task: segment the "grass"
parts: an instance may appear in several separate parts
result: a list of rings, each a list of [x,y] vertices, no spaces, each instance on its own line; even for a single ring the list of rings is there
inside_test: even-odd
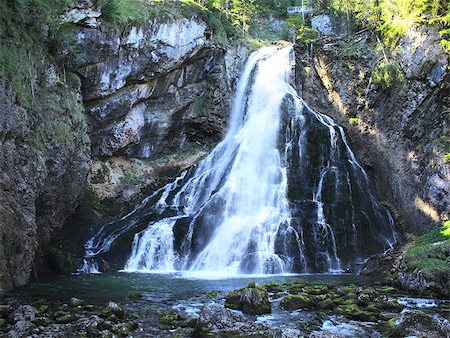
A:
[[[181,0],[177,1],[165,0],[97,0],[96,3],[101,10],[103,19],[115,28],[123,29],[129,26],[143,26],[150,20],[157,18],[162,19],[176,19],[198,17],[204,21],[212,28],[214,35],[218,42],[227,43],[227,34],[232,34],[233,29],[220,13],[209,10],[192,0]]]
[[[120,177],[120,182],[125,185],[130,186],[134,186],[139,184],[143,181],[144,177],[144,175],[138,175],[135,173],[126,171],[123,176]]]
[[[434,282],[438,287],[444,283],[449,280],[450,276],[450,221],[447,221],[438,229],[433,230],[419,238],[411,248],[405,253],[404,257],[407,269],[414,271],[415,270],[420,270],[422,274],[428,278],[432,283]]]

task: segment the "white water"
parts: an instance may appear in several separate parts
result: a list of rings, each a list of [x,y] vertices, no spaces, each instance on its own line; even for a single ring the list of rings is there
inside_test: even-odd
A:
[[[281,272],[289,271],[284,262],[274,252],[274,241],[280,224],[289,221],[290,216],[286,194],[287,184],[286,169],[283,164],[277,147],[280,119],[280,105],[289,87],[287,82],[291,65],[289,61],[291,48],[286,48],[278,52],[273,47],[257,52],[247,64],[238,86],[229,131],[225,138],[201,164],[195,174],[182,189],[174,199],[174,204],[183,205],[185,214],[194,214],[215,201],[220,200],[220,205],[215,208],[215,220],[218,225],[211,240],[198,255],[193,262],[183,261],[183,257],[177,257],[184,269],[236,274],[241,272],[241,265],[245,259],[251,259],[252,273]],[[135,237],[132,253],[125,267],[126,271],[153,270],[174,270],[177,258],[171,245],[173,238],[171,227],[176,223],[174,219],[162,219]],[[258,65],[250,95],[246,95],[256,62]],[[253,245],[251,257],[247,257],[247,248]],[[168,194],[163,194],[160,204],[164,204]],[[220,182],[226,177],[225,183]]]
[[[86,259],[82,270],[99,270],[92,258],[109,250],[112,244],[119,236],[139,226],[142,212],[146,212],[147,203],[152,203],[151,211],[160,216],[148,224],[146,229],[135,234],[131,252],[123,270],[132,272],[171,271],[186,271],[203,276],[228,276],[240,274],[260,274],[316,271],[317,267],[309,268],[308,264],[324,260],[322,271],[340,272],[344,268],[339,257],[336,232],[332,221],[325,218],[324,181],[334,176],[335,192],[339,195],[339,185],[342,180],[352,196],[352,188],[349,175],[353,175],[379,221],[385,216],[369,186],[367,175],[357,161],[347,142],[343,129],[327,116],[314,111],[300,98],[290,83],[292,46],[279,50],[273,47],[263,49],[251,55],[238,84],[228,132],[224,139],[198,166],[193,174],[185,172],[179,177],[144,200],[135,210],[118,221],[106,224],[86,244]],[[288,196],[288,171],[294,152],[301,162],[308,154],[308,146],[306,120],[312,117],[329,135],[328,158],[324,155],[315,179],[314,190],[307,202],[315,204],[314,222],[309,237],[315,251],[307,257],[303,224],[298,225],[291,213]],[[388,251],[395,241],[395,234],[391,228],[371,235],[380,237]],[[358,240],[353,203],[350,199],[351,224],[349,240],[355,247]],[[340,179],[338,164],[341,158],[346,158],[352,173],[346,172],[344,177]],[[290,125],[283,134],[279,129],[284,125]],[[287,107],[287,97],[294,108]],[[362,261],[368,256],[361,256]]]

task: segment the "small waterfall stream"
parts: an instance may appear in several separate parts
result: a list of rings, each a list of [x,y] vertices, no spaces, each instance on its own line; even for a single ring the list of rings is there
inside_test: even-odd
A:
[[[228,132],[223,140],[197,167],[185,172],[173,182],[148,197],[129,214],[116,221],[105,224],[86,244],[86,259],[80,271],[89,272],[99,271],[95,259],[103,255],[113,255],[117,241],[122,237],[133,235],[131,253],[126,257],[124,271],[163,271],[184,270],[231,274],[261,274],[340,271],[357,266],[371,257],[391,249],[396,240],[392,219],[388,211],[379,204],[372,191],[367,175],[350,149],[343,129],[327,116],[314,111],[299,97],[290,83],[292,66],[292,47],[278,48],[272,47],[255,52],[248,61],[238,85]]]

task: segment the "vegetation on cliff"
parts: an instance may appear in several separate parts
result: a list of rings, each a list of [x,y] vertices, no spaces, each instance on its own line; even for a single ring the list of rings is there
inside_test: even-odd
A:
[[[406,252],[403,258],[406,270],[419,275],[426,280],[426,282],[434,291],[443,296],[449,296],[449,290],[448,288],[450,279],[450,221],[446,221],[440,228],[431,231],[419,238]]]
[[[393,47],[398,41],[411,27],[419,25],[427,25],[434,26],[440,30],[443,39],[441,44],[448,50],[450,50],[450,43],[449,39],[450,29],[450,2],[438,0],[331,0],[323,0],[319,2],[321,6],[339,13],[344,13],[349,20],[351,17],[355,18],[365,26],[376,29],[380,34],[385,44]]]

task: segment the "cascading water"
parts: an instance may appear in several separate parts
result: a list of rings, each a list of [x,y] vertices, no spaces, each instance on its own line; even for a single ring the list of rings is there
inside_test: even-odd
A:
[[[172,183],[154,193],[132,212],[118,221],[105,224],[86,245],[86,257],[83,270],[98,269],[93,258],[113,251],[114,244],[130,233],[134,233],[132,248],[124,267],[125,271],[186,270],[226,273],[230,274],[249,273],[324,272],[351,268],[370,257],[391,249],[395,239],[392,220],[389,214],[377,201],[373,194],[366,174],[349,147],[343,129],[326,116],[313,111],[297,95],[290,83],[292,46],[278,50],[274,47],[260,50],[251,56],[239,82],[228,132],[225,138],[196,168],[184,173]]]

